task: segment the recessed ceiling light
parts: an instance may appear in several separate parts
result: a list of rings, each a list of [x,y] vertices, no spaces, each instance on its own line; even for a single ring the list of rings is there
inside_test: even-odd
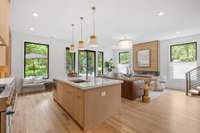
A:
[[[31,14],[35,17],[36,17],[40,16],[36,13]]]
[[[160,16],[164,16],[166,14],[164,12],[160,12],[156,15]]]
[[[32,27],[30,27],[30,31],[34,31],[35,29]]]
[[[182,32],[177,31],[176,34],[180,34]]]

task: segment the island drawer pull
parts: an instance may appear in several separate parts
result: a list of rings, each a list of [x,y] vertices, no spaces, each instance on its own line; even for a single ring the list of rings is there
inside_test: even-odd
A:
[[[82,97],[79,95],[76,97],[79,99]]]

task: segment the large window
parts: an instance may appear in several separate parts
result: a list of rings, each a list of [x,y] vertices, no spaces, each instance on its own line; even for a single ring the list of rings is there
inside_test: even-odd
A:
[[[79,75],[84,76],[88,75],[89,76],[96,76],[96,53],[95,51],[85,50],[79,50],[79,62],[78,60],[79,68],[78,66],[79,70]]]
[[[99,50],[98,55],[98,75],[103,75],[104,68],[103,70],[104,66],[104,62],[103,64],[104,60],[104,56],[103,52],[100,52]]]
[[[75,53],[70,53],[70,52],[69,48],[66,48],[66,68],[67,72],[75,72]]]
[[[170,67],[170,72],[171,78],[176,79],[184,79],[185,77],[185,73],[190,70],[196,67],[197,65],[197,44],[196,42],[193,42],[189,43],[173,45],[170,46],[170,62],[171,60]]]
[[[33,43],[29,42],[25,42],[24,45],[24,77],[27,78],[33,77],[36,78],[49,78],[49,46],[44,44]]]
[[[119,55],[119,64],[128,64],[129,62],[129,52],[120,52]]]

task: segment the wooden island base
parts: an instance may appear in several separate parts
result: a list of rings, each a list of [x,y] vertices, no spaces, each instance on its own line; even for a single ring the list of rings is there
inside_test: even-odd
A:
[[[112,85],[90,89],[83,90],[79,88],[77,88],[66,83],[61,81],[56,81],[56,86],[57,86],[54,92],[54,99],[79,125],[84,131],[95,126],[104,121],[111,116],[115,115],[119,110],[121,106],[121,84]]]

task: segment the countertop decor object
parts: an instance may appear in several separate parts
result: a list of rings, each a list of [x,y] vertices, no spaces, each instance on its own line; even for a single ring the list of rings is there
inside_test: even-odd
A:
[[[54,91],[53,95],[54,99],[72,118],[84,131],[86,131],[91,128],[95,127],[96,125],[100,124],[110,117],[118,113],[121,106],[121,85],[122,81],[118,80],[107,79],[101,78],[88,78],[88,79],[80,77],[75,78],[59,77],[58,77],[54,79],[54,80],[56,84],[56,88]]]

